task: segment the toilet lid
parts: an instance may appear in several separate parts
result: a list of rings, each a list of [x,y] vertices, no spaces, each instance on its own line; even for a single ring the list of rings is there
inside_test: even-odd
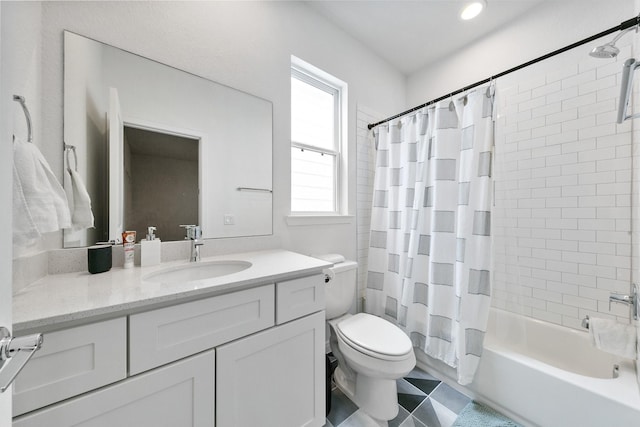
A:
[[[402,356],[407,354],[412,351],[412,344],[408,336],[400,329],[395,325],[383,319],[376,316],[364,313],[358,313],[338,323],[337,328],[340,334],[345,341],[354,348],[364,350],[365,354],[372,352],[378,355],[395,356]]]

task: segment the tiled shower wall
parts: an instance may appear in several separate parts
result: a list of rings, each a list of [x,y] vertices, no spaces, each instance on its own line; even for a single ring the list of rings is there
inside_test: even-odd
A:
[[[632,160],[632,120],[616,125],[616,120],[622,65],[631,55],[631,46],[625,46],[617,59],[595,59],[588,56],[589,47],[579,48],[505,77],[497,82],[498,118],[496,122],[494,240],[495,261],[492,302],[494,306],[577,329],[585,315],[616,318],[627,323],[629,310],[626,305],[612,304],[610,309],[608,299],[611,292],[628,294],[631,280]]]
[[[493,306],[573,328],[580,328],[581,320],[588,314],[628,321],[628,307],[613,303],[609,309],[608,298],[611,292],[628,293],[632,274],[632,204],[632,186],[637,189],[632,172],[632,120],[616,125],[616,119],[622,64],[632,53],[632,46],[618,44],[622,51],[617,59],[602,60],[589,57],[588,52],[592,46],[584,46],[503,77],[497,81],[496,145],[494,162],[495,202],[493,225],[494,243]],[[376,114],[358,106],[358,182],[358,237],[359,289],[362,297],[365,287],[375,152],[366,125],[377,120]]]
[[[363,311],[364,294],[366,287],[366,276],[368,261],[368,253],[372,204],[375,164],[375,145],[371,131],[366,127],[370,123],[374,123],[380,120],[380,115],[358,104],[357,111],[357,240],[358,284],[358,311]]]

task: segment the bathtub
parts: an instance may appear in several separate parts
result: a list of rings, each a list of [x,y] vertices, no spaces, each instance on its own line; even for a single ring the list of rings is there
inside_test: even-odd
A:
[[[485,403],[526,426],[555,427],[640,427],[640,390],[634,361],[618,357],[598,350],[591,346],[588,333],[567,328],[497,309],[492,309],[482,357],[474,380],[467,390],[475,399]],[[451,378],[451,372],[442,372],[442,365],[425,355],[417,359]]]

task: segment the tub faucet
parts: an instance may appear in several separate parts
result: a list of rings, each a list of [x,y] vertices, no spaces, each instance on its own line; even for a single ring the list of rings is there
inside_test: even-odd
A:
[[[611,302],[622,303],[629,305],[632,309],[632,315],[634,320],[638,320],[638,317],[640,309],[640,301],[638,297],[638,286],[634,283],[632,286],[632,290],[630,295],[626,295],[614,293],[610,294],[609,299],[609,310],[611,307]]]
[[[589,329],[590,320],[589,315],[586,315],[584,319],[582,321],[581,326],[586,329]]]
[[[185,240],[186,239],[191,241],[191,245],[190,262],[196,262],[200,261],[200,246],[204,245],[202,238],[202,231],[200,226],[192,225],[180,225],[180,227],[184,227],[186,232]]]

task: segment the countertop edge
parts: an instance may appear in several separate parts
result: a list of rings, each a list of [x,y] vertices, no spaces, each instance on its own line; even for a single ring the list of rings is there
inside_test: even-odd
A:
[[[119,317],[192,301],[271,284],[278,282],[321,273],[324,269],[334,264],[300,254],[283,250],[281,254],[288,254],[308,258],[315,261],[312,265],[285,270],[271,274],[248,278],[241,278],[225,283],[216,283],[200,288],[179,290],[167,294],[119,303],[110,304],[71,312],[66,312],[55,315],[39,317],[13,323],[13,330],[16,336],[39,332],[48,332]],[[273,251],[265,251],[265,254],[273,254]],[[250,253],[253,258],[256,253]]]

